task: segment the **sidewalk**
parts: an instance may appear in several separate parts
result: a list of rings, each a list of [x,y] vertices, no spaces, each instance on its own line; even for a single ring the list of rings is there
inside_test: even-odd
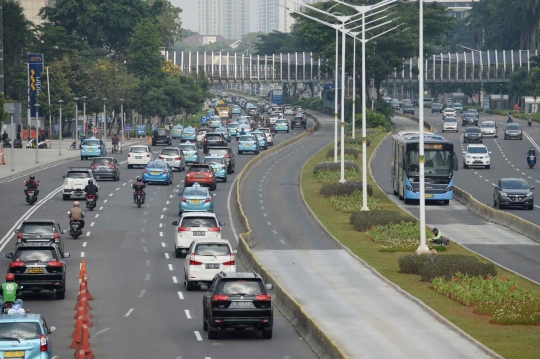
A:
[[[15,176],[33,172],[41,168],[46,168],[73,160],[79,158],[80,154],[79,150],[69,149],[74,139],[65,139],[59,144],[58,140],[53,140],[50,149],[38,149],[39,163],[36,163],[36,149],[25,149],[26,143],[23,143],[23,149],[14,149],[8,148],[4,149],[4,156],[6,165],[0,165],[0,179],[6,179]],[[126,151],[132,145],[142,143],[147,144],[146,137],[142,141],[136,139],[132,139],[122,144],[122,148]],[[107,151],[109,155],[112,148],[112,143],[109,137],[106,144]],[[11,171],[11,153],[12,149],[14,158],[14,171]],[[62,147],[59,155],[59,145]]]

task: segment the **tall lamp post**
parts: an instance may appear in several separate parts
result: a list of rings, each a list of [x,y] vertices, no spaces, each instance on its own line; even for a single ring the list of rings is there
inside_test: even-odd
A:
[[[124,99],[122,98],[120,99],[121,105],[121,125],[122,139],[122,143],[126,142],[125,141],[124,121],[124,116],[123,105]]]
[[[75,103],[75,129],[76,135],[75,148],[77,148],[78,138],[78,103],[79,97],[74,97]]]
[[[14,171],[14,148],[15,130],[14,117],[14,113],[15,109],[13,108],[9,110],[11,122],[11,134],[12,144],[10,152],[11,152],[11,171]]]
[[[86,127],[87,123],[86,112],[86,102],[87,96],[82,96],[83,102],[83,134],[85,138],[86,136],[86,131],[87,131]]]
[[[36,116],[35,114],[36,126],[36,137],[35,141],[36,149],[36,154],[35,163],[39,163],[39,151],[38,153],[39,145],[38,147],[39,141],[39,117],[38,119],[39,114],[39,110],[40,104],[37,103],[33,106],[35,106]]]
[[[61,157],[62,153],[61,149],[62,135],[62,104],[65,102],[62,100],[58,100],[59,106],[59,154]]]
[[[104,129],[104,139],[103,141],[106,145],[107,127],[107,121],[106,104],[107,98],[103,98],[104,118],[103,117]]]

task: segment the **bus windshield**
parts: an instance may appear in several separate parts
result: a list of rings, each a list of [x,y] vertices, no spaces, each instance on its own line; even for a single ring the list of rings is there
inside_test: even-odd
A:
[[[424,168],[424,174],[427,176],[449,176],[453,174],[452,157],[452,152],[441,150],[425,150],[424,153],[425,157]],[[419,176],[419,150],[409,150],[407,157],[407,176]]]

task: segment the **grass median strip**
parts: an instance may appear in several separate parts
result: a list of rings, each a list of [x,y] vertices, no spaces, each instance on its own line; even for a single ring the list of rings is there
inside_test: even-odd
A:
[[[301,176],[302,188],[306,202],[326,228],[347,247],[383,275],[406,291],[418,298],[458,327],[499,354],[509,359],[535,359],[539,357],[540,349],[540,325],[502,325],[492,323],[493,317],[489,315],[481,315],[475,307],[465,305],[437,292],[433,286],[432,281],[422,281],[420,275],[400,273],[399,259],[415,248],[416,244],[406,239],[398,243],[386,242],[380,226],[369,224],[357,232],[351,223],[351,211],[357,211],[358,207],[350,204],[349,198],[337,199],[331,192],[321,194],[321,187],[333,179],[334,175],[326,174],[321,178],[313,173],[319,163],[327,161],[329,150],[333,148],[333,144],[323,149],[307,162]],[[406,220],[412,217],[390,200],[368,176],[368,184],[373,188],[373,195],[368,202],[375,205],[372,212],[382,211],[390,217],[397,217],[393,213],[398,213]],[[519,289],[539,292],[539,286],[501,268],[497,268],[497,275],[519,285]],[[476,257],[481,263],[487,261],[455,243],[451,243],[444,251],[439,251],[439,256],[451,255]],[[367,155],[369,159],[377,145],[386,136],[387,132],[376,132],[370,136],[371,144],[367,149]],[[361,155],[356,160],[360,170],[350,174],[352,182],[361,180]],[[352,188],[347,195],[354,196],[357,201],[361,199],[361,193],[357,193],[356,188]],[[396,224],[388,223],[389,233],[396,230]],[[390,251],[384,249],[393,246]],[[444,283],[438,283],[442,287]]]

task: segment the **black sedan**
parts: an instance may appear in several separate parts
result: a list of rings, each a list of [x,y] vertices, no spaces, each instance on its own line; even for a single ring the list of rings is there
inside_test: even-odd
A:
[[[522,130],[520,125],[518,124],[508,124],[505,130],[504,137],[505,140],[510,139],[517,139],[522,140],[523,138],[523,130]]]
[[[403,107],[403,114],[409,114],[414,115],[415,111],[415,109],[413,105],[411,104],[405,104]]]
[[[483,139],[483,137],[480,129],[476,127],[469,127],[471,128],[467,128],[464,132],[463,139],[463,143],[469,143],[473,142],[482,143]]]
[[[462,126],[471,125],[478,126],[478,122],[479,120],[477,116],[475,114],[471,113],[465,113],[462,118]]]
[[[498,207],[501,209],[505,207],[524,207],[530,210],[534,210],[534,196],[532,191],[535,187],[530,186],[525,179],[517,178],[501,178],[495,188],[493,196],[494,203],[494,207]]]

